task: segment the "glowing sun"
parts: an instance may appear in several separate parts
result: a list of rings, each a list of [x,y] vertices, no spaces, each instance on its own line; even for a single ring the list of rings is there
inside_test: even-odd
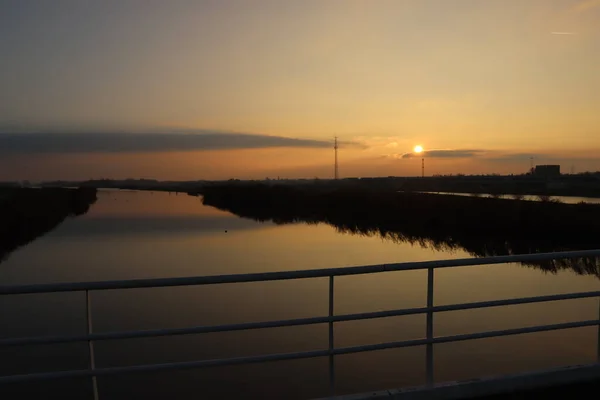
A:
[[[418,146],[415,146],[413,150],[414,150],[414,153],[422,153],[423,151],[423,147],[420,145],[416,145]]]

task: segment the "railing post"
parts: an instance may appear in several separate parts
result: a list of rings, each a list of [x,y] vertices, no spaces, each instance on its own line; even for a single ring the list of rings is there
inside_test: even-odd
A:
[[[86,311],[87,327],[88,335],[91,335],[93,330],[92,322],[91,309],[91,300],[89,290],[86,290]],[[93,342],[92,340],[88,340],[89,354],[89,366],[91,370],[95,370],[95,358]],[[94,400],[99,400],[98,388],[97,384],[97,380],[96,376],[92,376],[92,384]]]
[[[426,337],[429,341],[433,339],[433,311],[430,310],[433,306],[434,282],[434,268],[429,267],[428,270],[427,304],[428,312],[427,310],[426,331]],[[433,344],[429,342],[426,346],[426,382],[427,386],[433,385]]]
[[[334,357],[333,353],[334,345],[334,324],[331,319],[329,322],[329,370],[330,386],[331,394],[334,395],[335,390]],[[329,317],[332,318],[334,314],[334,277],[332,274],[329,278]]]
[[[600,363],[600,323],[597,327],[598,332],[597,349],[597,362]],[[598,318],[600,321],[600,297],[598,297],[599,303],[599,313]]]

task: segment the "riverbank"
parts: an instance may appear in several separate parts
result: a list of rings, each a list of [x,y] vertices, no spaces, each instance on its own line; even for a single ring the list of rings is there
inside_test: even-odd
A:
[[[355,188],[344,188],[328,190],[306,186],[271,186],[260,184],[234,185],[223,184],[205,187],[202,192],[205,204],[224,207],[237,214],[252,209],[254,215],[259,216],[262,212],[266,217],[295,218],[325,217],[329,218],[350,217],[357,222],[378,221],[381,227],[392,226],[408,226],[429,231],[452,229],[453,233],[474,234],[512,235],[517,234],[540,238],[554,238],[559,230],[568,231],[571,236],[583,231],[587,235],[600,233],[600,207],[592,204],[565,204],[553,202],[535,202],[496,198],[471,197],[411,192],[384,192]]]
[[[57,188],[29,189],[25,188],[5,188],[0,190],[0,236],[0,261],[17,248],[28,243],[53,229],[68,217],[85,214],[96,200],[97,191],[93,188],[81,188],[77,189]]]
[[[370,236],[378,235],[387,240],[406,242],[440,250],[463,249],[475,256],[488,256],[588,249],[597,248],[596,235],[600,234],[600,205],[545,202],[404,192],[397,193],[372,191],[357,189],[335,190],[323,190],[319,188],[257,185],[214,185],[203,190],[203,203],[240,216],[260,221],[272,221],[279,224],[298,223],[327,223],[337,228],[340,232]],[[578,273],[600,276],[600,266],[597,259],[577,259],[573,260],[559,260],[530,264],[548,271],[553,272],[563,269],[571,269]]]
[[[511,176],[452,176],[413,178],[406,178],[400,185],[400,191],[436,192],[473,193],[504,195],[562,196],[571,197],[585,197],[596,198],[600,197],[600,176],[596,173],[574,175],[562,175],[551,178],[543,178],[529,175]]]

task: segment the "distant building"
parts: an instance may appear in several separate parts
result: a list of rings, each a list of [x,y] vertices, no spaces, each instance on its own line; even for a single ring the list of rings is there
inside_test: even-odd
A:
[[[559,177],[561,173],[560,172],[560,165],[536,165],[534,171],[534,176],[544,178],[550,178]]]

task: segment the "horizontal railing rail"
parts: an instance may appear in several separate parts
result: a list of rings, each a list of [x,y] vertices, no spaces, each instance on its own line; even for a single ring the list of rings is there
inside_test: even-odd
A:
[[[438,344],[523,334],[584,327],[596,326],[600,325],[600,320],[589,320],[587,321],[571,322],[531,327],[510,329],[477,333],[438,337],[427,339],[416,339],[393,342],[337,348],[331,351],[327,349],[289,353],[283,353],[222,359],[216,359],[155,364],[151,364],[81,370],[26,374],[0,377],[0,383],[12,383],[36,380],[44,380],[64,378],[90,377],[112,375],[127,373],[154,372],[172,370],[235,365],[301,359],[366,352],[370,351]]]
[[[0,295],[62,292],[94,290],[127,289],[222,284],[241,283],[300,279],[336,276],[342,276],[412,270],[489,265],[518,262],[522,263],[560,259],[591,257],[600,257],[600,249],[598,250],[588,250],[499,256],[440,260],[381,264],[362,266],[288,271],[191,277],[138,279],[111,281],[82,282],[5,286],[0,284]]]
[[[430,308],[424,307],[340,315],[330,317],[328,316],[258,322],[178,328],[96,333],[89,335],[57,336],[29,337],[0,339],[0,346],[33,345],[105,340],[128,339],[179,335],[223,332],[308,325],[336,322],[342,322],[382,318],[413,315],[424,314],[430,312],[444,312],[527,304],[556,301],[600,297],[600,290],[591,292],[584,292],[513,299],[487,301],[436,306]]]
[[[426,346],[426,372],[428,385],[433,383],[433,345],[437,344],[574,328],[598,326],[598,358],[600,362],[600,319],[588,320],[466,334],[434,337],[433,318],[434,313],[579,299],[600,297],[600,291],[592,291],[444,305],[434,305],[434,270],[440,268],[489,265],[517,262],[532,263],[559,259],[600,257],[600,250],[584,250],[580,251],[441,260],[385,264],[352,267],[226,275],[155,279],[146,279],[9,286],[0,286],[0,295],[22,295],[48,293],[86,291],[86,304],[87,334],[54,336],[6,338],[0,339],[0,347],[80,342],[88,341],[90,357],[89,369],[0,376],[0,384],[65,378],[92,377],[94,397],[98,400],[97,376],[142,372],[150,372],[256,363],[319,357],[329,357],[329,371],[332,388],[334,381],[334,356],[370,351],[405,347]],[[91,292],[103,290],[226,284],[305,279],[311,278],[329,278],[329,315],[325,316],[282,320],[180,328],[92,333],[92,320]],[[97,368],[95,364],[94,341],[197,334],[308,325],[329,324],[329,340],[327,349],[287,353],[192,361]],[[418,270],[427,269],[427,306],[423,307],[339,315],[334,315],[334,277],[386,272]],[[339,322],[411,315],[426,314],[426,330],[424,338],[348,347],[334,347],[334,324]]]

